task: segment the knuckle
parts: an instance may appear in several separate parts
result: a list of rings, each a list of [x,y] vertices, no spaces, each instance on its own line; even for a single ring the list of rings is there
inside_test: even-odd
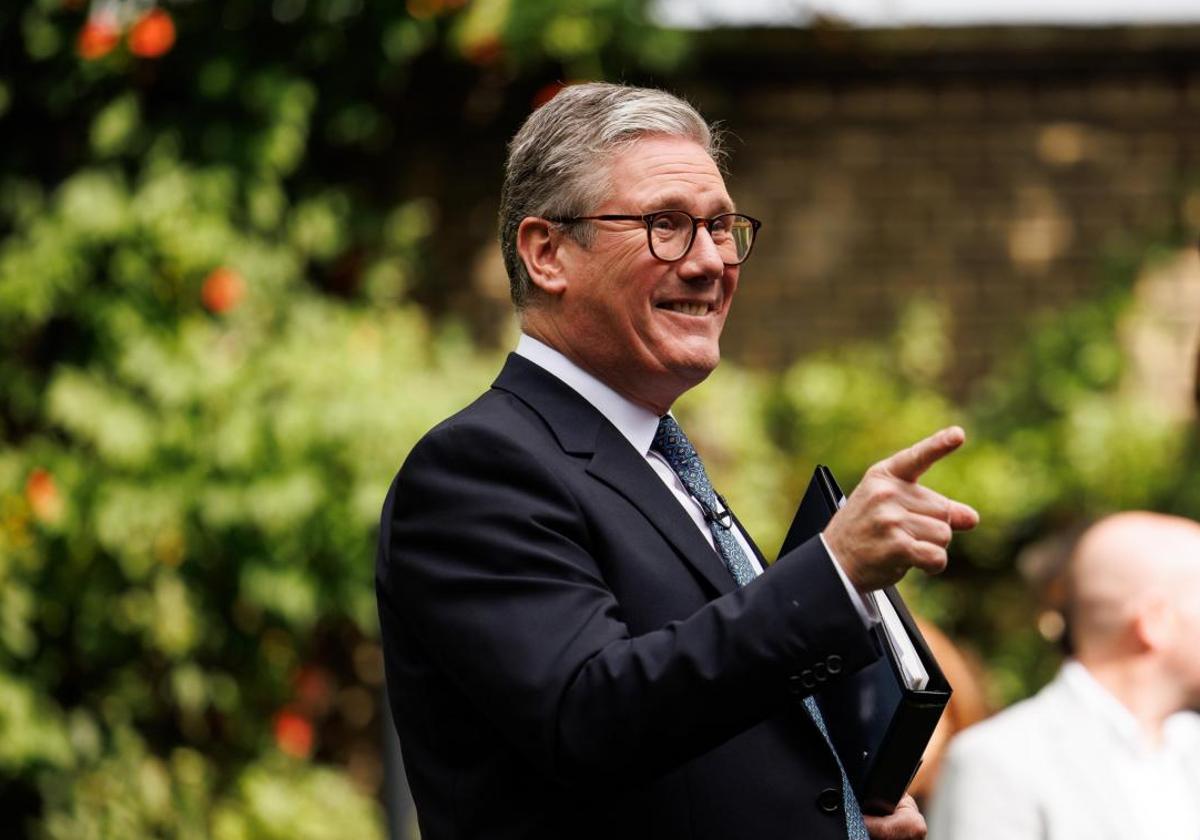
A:
[[[880,504],[891,502],[896,498],[897,492],[895,485],[889,481],[879,481],[874,483],[870,489],[870,497],[875,503]]]
[[[905,565],[913,563],[913,558],[919,556],[920,546],[912,536],[903,531],[895,532],[890,542],[890,549],[888,555],[896,561]]]
[[[932,553],[937,547],[931,542],[927,542],[914,538],[908,548],[908,555],[912,558],[914,563],[924,564],[929,563]]]
[[[946,568],[948,561],[947,553],[944,549],[937,547],[933,547],[933,550],[929,552],[929,558],[927,566],[927,571],[934,573],[940,572]]]
[[[877,530],[886,538],[899,539],[907,538],[907,533],[903,530],[901,517],[895,511],[884,511],[879,514],[876,519]]]
[[[932,543],[911,539],[906,547],[906,559],[909,564],[925,570],[935,558],[934,552],[938,549]]]

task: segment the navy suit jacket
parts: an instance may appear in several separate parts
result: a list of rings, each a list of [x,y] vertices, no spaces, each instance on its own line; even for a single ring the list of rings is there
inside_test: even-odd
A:
[[[389,491],[383,513],[376,581],[389,694],[424,840],[485,838],[757,840],[845,838],[837,763],[800,703],[815,672],[828,680],[855,671],[878,654],[818,538],[785,555],[750,584],[737,589],[722,561],[648,463],[609,422],[576,392],[532,362],[513,355],[488,393],[428,433],[410,454]]]

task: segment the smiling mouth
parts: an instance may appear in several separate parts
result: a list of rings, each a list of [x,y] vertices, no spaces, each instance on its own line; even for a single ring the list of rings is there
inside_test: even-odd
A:
[[[657,304],[657,307],[666,310],[692,316],[702,316],[710,312],[714,307],[702,302],[669,301]]]

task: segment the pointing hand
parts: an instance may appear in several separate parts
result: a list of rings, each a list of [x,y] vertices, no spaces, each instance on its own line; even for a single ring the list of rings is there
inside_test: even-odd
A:
[[[966,435],[959,426],[944,429],[872,466],[823,532],[830,549],[852,583],[863,593],[897,583],[912,566],[932,575],[941,572],[947,564],[947,549],[954,531],[971,529],[978,524],[979,516],[970,506],[950,499],[918,484],[918,480],[929,467],[961,446]]]

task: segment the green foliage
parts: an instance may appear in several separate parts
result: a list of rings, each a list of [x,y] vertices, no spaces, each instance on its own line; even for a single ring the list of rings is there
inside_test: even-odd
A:
[[[452,142],[462,117],[512,123],[528,112],[532,94],[553,79],[622,74],[682,57],[685,40],[647,25],[637,0],[573,6],[548,2],[317,0],[111,3],[41,0],[0,8],[0,133],[0,486],[0,804],[6,826],[47,838],[361,838],[382,836],[378,743],[382,694],[372,577],[375,525],[388,481],[420,434],[485,388],[500,363],[497,351],[476,349],[451,318],[433,319],[413,298],[445,295],[428,265],[429,244],[444,212],[425,178],[422,137]]]
[[[1037,602],[1015,568],[1015,555],[1029,542],[1082,519],[1125,508],[1171,510],[1200,519],[1200,501],[1192,490],[1198,455],[1194,427],[1166,413],[1161,405],[1136,399],[1121,387],[1122,351],[1117,341],[1117,321],[1129,304],[1128,276],[1124,287],[1031,325],[1028,345],[960,401],[952,400],[939,386],[940,361],[946,358],[948,326],[938,308],[918,301],[911,306],[890,340],[802,358],[776,378],[723,367],[709,384],[686,396],[679,407],[686,426],[719,454],[710,470],[769,557],[779,545],[815,464],[828,463],[848,493],[870,464],[952,422],[965,426],[969,439],[965,448],[932,468],[922,483],[975,506],[982,516],[979,528],[955,538],[949,572],[938,578],[909,575],[903,587],[917,610],[978,650],[989,665],[995,702],[1006,703],[1027,695],[1044,681],[1055,665],[1056,651],[1037,631]]]
[[[470,399],[495,368],[495,361],[438,330],[412,305],[337,301],[314,290],[302,277],[303,256],[274,236],[237,225],[242,208],[229,198],[222,172],[175,166],[136,182],[102,171],[75,175],[49,196],[47,212],[16,229],[0,252],[0,286],[6,297],[5,355],[12,358],[31,342],[54,341],[52,366],[22,365],[9,421],[19,434],[0,453],[7,485],[5,529],[3,671],[34,677],[10,685],[15,697],[0,742],[19,752],[16,770],[48,762],[76,772],[69,819],[46,822],[52,836],[142,836],[156,833],[177,809],[149,801],[155,786],[104,781],[122,774],[104,762],[136,763],[138,778],[162,779],[164,801],[174,799],[175,762],[103,751],[94,771],[63,760],[68,724],[44,712],[56,706],[88,709],[102,731],[148,731],[150,751],[187,743],[209,776],[213,746],[252,761],[263,747],[273,713],[291,701],[289,686],[322,623],[348,622],[366,637],[374,634],[370,539],[383,492],[397,463],[422,431]],[[251,807],[276,795],[259,780],[224,808],[219,836],[269,837]],[[216,264],[241,279],[245,295],[219,314],[203,308],[204,272]],[[327,775],[300,775],[290,798],[351,791]],[[46,276],[43,238],[54,240],[57,263],[72,270]],[[335,836],[337,828],[309,820],[307,837]],[[41,502],[29,476],[48,475]],[[132,813],[109,814],[125,796]],[[364,808],[351,795],[340,810]],[[90,217],[97,211],[111,220],[98,227]],[[179,836],[205,833],[201,822]],[[51,774],[40,790],[59,789]]]
[[[46,789],[50,813],[43,826],[44,835],[53,840],[73,840],[112,837],[160,837],[178,840],[244,840],[248,838],[322,840],[335,838],[383,836],[379,816],[371,802],[353,789],[343,774],[276,756],[267,756],[244,768],[224,795],[215,790],[214,768],[206,757],[192,748],[177,747],[163,760],[149,753],[133,731],[118,731],[112,747],[102,758],[79,768],[70,787]]]

